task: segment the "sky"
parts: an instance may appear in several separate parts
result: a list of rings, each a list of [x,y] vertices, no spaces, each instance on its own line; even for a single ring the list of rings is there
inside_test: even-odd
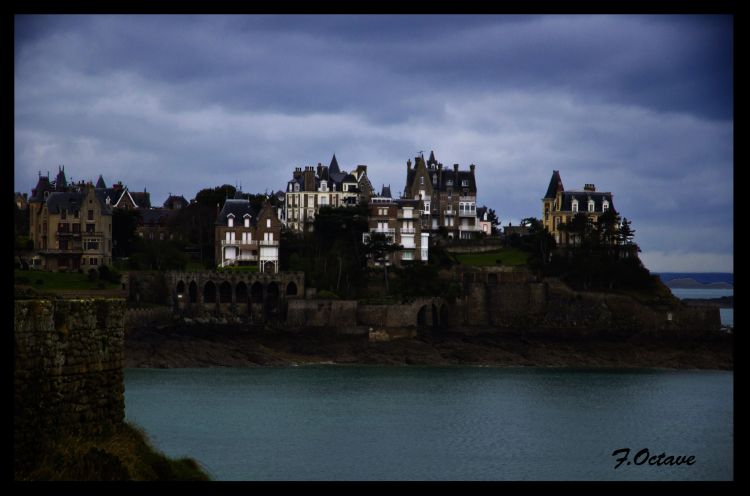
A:
[[[478,203],[494,209],[503,225],[542,215],[542,201],[553,171],[559,169],[565,189],[582,189],[585,182],[612,193],[615,209],[631,221],[644,263],[651,271],[733,272],[733,20],[732,16],[552,15],[421,15],[307,16],[33,15],[15,17],[14,52],[14,189],[31,193],[40,172],[53,178],[62,164],[69,179],[95,181],[101,173],[108,186],[119,180],[133,191],[150,191],[153,205],[161,205],[170,193],[192,198],[201,189],[230,183],[252,193],[283,190],[295,167],[330,163],[333,153],[344,171],[365,163],[372,186],[390,185],[394,195],[404,190],[407,160],[432,151],[445,166],[476,164]]]

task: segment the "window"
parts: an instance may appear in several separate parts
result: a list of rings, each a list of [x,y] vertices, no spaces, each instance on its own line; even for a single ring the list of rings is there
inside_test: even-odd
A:
[[[89,233],[94,233],[95,231],[95,224],[91,223],[92,224],[86,224],[86,232]]]
[[[271,220],[269,217],[266,221],[266,227],[269,228],[271,227]]]
[[[607,212],[609,209],[609,202],[606,200],[604,200],[602,206],[602,210],[603,212]]]
[[[469,180],[465,179],[463,180],[462,181],[462,186],[464,187],[468,187],[468,181]]]
[[[245,217],[244,220],[244,226],[245,228],[249,228],[250,226],[250,219],[249,217]]]
[[[588,205],[588,211],[590,212],[594,212],[595,210],[595,203],[593,200],[589,200]]]
[[[578,212],[578,202],[577,200],[573,200],[572,204],[572,208],[571,206],[573,212]]]
[[[162,242],[164,239],[164,232],[160,232],[159,234],[159,238]]]
[[[448,180],[446,184],[448,185],[446,186],[452,186],[453,184],[453,180]]]
[[[98,259],[96,258],[92,258],[90,259],[91,265],[97,265],[98,261]]]
[[[80,224],[72,224],[72,232],[75,233],[80,233]]]
[[[424,178],[422,175],[420,178],[420,185],[424,185]]]
[[[227,219],[227,223],[228,227],[234,227],[234,220],[233,216],[229,215]]]
[[[87,218],[89,221],[93,221],[94,219],[94,211],[93,209],[89,209]]]
[[[61,209],[61,220],[66,220],[67,218],[67,212],[65,208]]]

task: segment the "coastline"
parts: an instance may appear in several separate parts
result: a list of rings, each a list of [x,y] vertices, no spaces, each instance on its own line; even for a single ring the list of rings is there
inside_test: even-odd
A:
[[[733,370],[733,335],[726,335],[700,339],[660,339],[639,335],[624,339],[597,337],[528,336],[518,332],[485,332],[471,335],[449,332],[372,343],[360,335],[335,335],[329,332],[275,333],[216,327],[186,328],[135,328],[125,334],[125,368],[257,367],[264,366],[340,365],[346,364],[403,366],[414,365],[445,366],[610,368],[614,369],[653,368],[689,370]]]

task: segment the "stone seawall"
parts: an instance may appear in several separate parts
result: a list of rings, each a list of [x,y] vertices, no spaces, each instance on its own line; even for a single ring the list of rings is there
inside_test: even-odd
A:
[[[152,326],[169,325],[173,319],[173,311],[171,307],[163,306],[164,307],[144,308],[134,308],[125,310],[124,317],[124,325],[125,329],[140,328]]]
[[[45,439],[52,439],[60,435],[94,435],[107,433],[122,423],[124,418],[123,349],[125,300],[119,299],[42,300],[15,300],[14,339],[14,440],[17,453],[33,453]]]

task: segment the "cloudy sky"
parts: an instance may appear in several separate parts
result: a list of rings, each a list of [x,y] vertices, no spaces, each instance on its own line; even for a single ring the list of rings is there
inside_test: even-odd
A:
[[[334,151],[343,170],[365,163],[375,188],[390,184],[394,193],[404,189],[406,160],[431,149],[443,164],[477,165],[478,202],[496,210],[504,226],[529,216],[541,217],[541,201],[553,170],[559,169],[566,189],[581,189],[586,182],[614,194],[615,208],[632,221],[645,265],[653,271],[733,271],[733,18],[718,16],[185,16],[62,16],[16,16],[14,56],[15,190],[30,192],[40,172],[54,176],[62,163],[69,178],[95,181],[101,172],[107,184],[120,180],[135,191],[150,190],[153,204],[161,204],[170,192],[192,198],[201,188],[240,183],[248,193],[283,189],[295,166],[328,164]]]

